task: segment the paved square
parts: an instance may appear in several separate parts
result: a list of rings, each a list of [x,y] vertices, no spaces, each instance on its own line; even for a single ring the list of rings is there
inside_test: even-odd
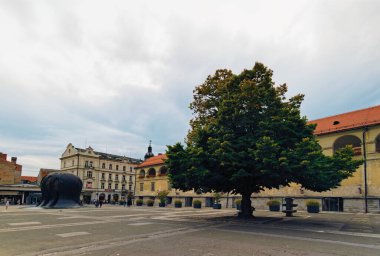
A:
[[[253,220],[243,220],[236,218],[236,209],[215,210],[208,208],[199,209],[185,208],[132,207],[128,208],[117,206],[106,206],[102,208],[85,207],[78,209],[51,210],[26,207],[19,208],[13,207],[7,211],[0,210],[0,255],[116,255],[215,255],[380,255],[380,215],[373,214],[367,215],[363,214],[329,213],[309,214],[305,212],[297,212],[295,217],[288,218],[279,212],[257,211]]]

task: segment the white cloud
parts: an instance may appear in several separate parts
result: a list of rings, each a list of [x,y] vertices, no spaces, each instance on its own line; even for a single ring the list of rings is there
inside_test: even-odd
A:
[[[243,69],[252,67],[255,61],[261,61],[275,71],[275,82],[289,84],[289,96],[299,92],[307,95],[302,111],[312,119],[378,104],[380,69],[378,65],[380,34],[378,30],[380,19],[376,12],[380,6],[377,1],[160,1],[2,1],[0,5],[0,116],[0,150],[18,155],[26,173],[38,167],[53,167],[67,144],[71,142],[76,146],[84,146],[86,140],[97,150],[143,157],[149,139],[153,140],[154,151],[163,152],[166,144],[182,141],[186,134],[191,113],[187,107],[191,100],[193,88],[201,83],[218,68],[228,68],[237,73]],[[23,161],[21,156],[27,156]]]

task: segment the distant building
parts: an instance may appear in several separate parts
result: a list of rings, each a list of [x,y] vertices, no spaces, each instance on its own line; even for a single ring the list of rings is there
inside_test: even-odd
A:
[[[21,178],[22,166],[18,164],[17,163],[17,157],[12,157],[10,162],[7,159],[7,154],[0,153],[0,184],[7,185],[18,184],[21,182]]]
[[[36,184],[36,177],[25,176],[21,176],[22,169],[21,165],[17,164],[17,158],[12,156],[11,161],[7,161],[7,155],[0,152],[0,203],[4,204],[7,200],[12,204],[37,203],[37,194],[40,194],[40,188]]]
[[[21,183],[24,184],[37,184],[37,177],[31,176],[21,176]]]
[[[52,173],[60,172],[60,170],[56,169],[51,169],[41,168],[37,177],[37,184],[41,184],[42,179],[46,176]]]
[[[202,206],[211,207],[213,203],[213,193],[197,193],[193,191],[189,191],[185,192],[180,190],[172,189],[171,185],[167,176],[168,170],[165,165],[165,161],[168,157],[164,154],[159,154],[156,156],[153,154],[151,145],[148,146],[148,151],[145,155],[145,161],[140,164],[136,167],[136,196],[140,199],[146,200],[149,199],[156,199],[158,191],[169,191],[167,202],[168,204],[172,204],[176,200],[182,201],[183,205],[188,207],[192,206],[192,202],[196,199],[203,201]],[[158,200],[156,200],[156,204],[158,204]]]
[[[117,202],[125,199],[125,197],[128,192],[134,192],[135,184],[135,167],[142,162],[141,160],[123,156],[94,151],[91,147],[85,149],[77,148],[70,143],[66,148],[61,157],[61,167],[60,171],[74,174],[82,180],[83,184],[82,196],[85,203],[88,203],[93,200],[97,199],[109,202]]]

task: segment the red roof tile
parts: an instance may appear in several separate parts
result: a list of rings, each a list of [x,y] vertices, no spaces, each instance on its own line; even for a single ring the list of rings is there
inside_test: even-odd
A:
[[[149,158],[139,165],[136,167],[139,168],[150,166],[157,165],[165,163],[164,162],[167,158],[166,154],[162,154],[160,155],[154,156]]]
[[[29,176],[21,176],[21,180],[26,180],[32,183],[35,182],[37,182],[37,177]]]
[[[330,133],[358,128],[371,125],[380,124],[380,105],[364,109],[354,111],[337,115],[314,120],[307,122],[309,123],[318,124],[314,132],[315,135],[320,135]]]

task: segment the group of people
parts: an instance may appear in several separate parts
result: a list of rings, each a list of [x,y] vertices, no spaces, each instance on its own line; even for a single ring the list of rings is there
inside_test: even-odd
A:
[[[93,202],[93,203],[97,209],[98,207],[101,208],[104,202],[102,201],[104,200],[98,200],[94,199]],[[122,205],[125,207],[128,206],[129,208],[132,204],[132,198],[127,198],[127,201],[122,201]]]

